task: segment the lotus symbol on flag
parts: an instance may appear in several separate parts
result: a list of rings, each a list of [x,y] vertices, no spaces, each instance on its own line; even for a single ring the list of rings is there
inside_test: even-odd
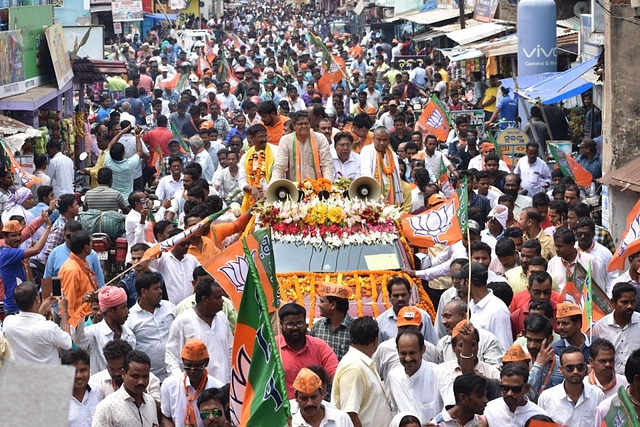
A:
[[[432,113],[427,119],[425,124],[435,129],[437,129],[441,127],[445,128],[447,126],[444,126],[445,119],[441,112],[437,109],[434,109]]]
[[[447,240],[441,241],[440,239],[440,235],[445,234],[452,225],[453,218],[455,217],[455,205],[453,200],[449,200],[448,202],[442,205],[437,209],[429,212],[408,218],[409,223],[416,236],[430,236],[437,244],[447,244]]]
[[[618,251],[617,256],[620,258],[622,258],[627,250],[627,247],[632,243],[638,239],[640,239],[640,216],[636,216],[622,242]]]
[[[249,269],[248,262],[245,256],[236,256],[236,261],[229,261],[223,266],[218,269],[221,272],[226,275],[229,280],[234,286],[237,292],[243,292],[245,285]],[[257,250],[253,250],[251,254],[253,258]]]

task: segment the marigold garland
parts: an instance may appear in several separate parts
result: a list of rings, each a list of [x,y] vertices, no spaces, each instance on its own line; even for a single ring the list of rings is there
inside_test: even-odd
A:
[[[373,302],[374,301],[377,301],[378,297],[377,287],[375,283],[375,278],[373,274],[370,274],[369,277],[370,286],[372,294],[371,298]],[[372,307],[374,317],[378,317],[379,313],[378,309],[377,304],[373,304]],[[383,283],[384,281],[384,276],[383,278]],[[383,286],[387,286],[385,285],[383,284]]]
[[[304,272],[278,273],[277,276],[280,288],[282,303],[295,302],[305,306],[305,300],[310,306],[310,328],[314,320],[311,311],[316,302],[312,297],[312,291],[314,299],[316,294],[311,288],[316,286],[316,282],[323,280],[328,282],[339,283],[349,286],[355,291],[351,299],[356,301],[358,308],[358,315],[362,317],[363,309],[362,298],[375,298],[376,302],[380,295],[378,289],[381,289],[382,301],[386,309],[390,307],[386,286],[390,271],[374,271],[358,270],[344,273],[314,273]],[[420,280],[412,278],[403,272],[391,273],[401,275],[417,287],[420,301],[415,305],[427,312],[434,320],[436,313],[434,307]],[[377,310],[376,306],[372,304],[372,310]]]
[[[312,328],[313,324],[313,319],[315,318],[316,298],[316,276],[311,276],[310,291],[310,300],[313,304],[310,304],[309,315],[310,320],[309,323],[309,329]]]

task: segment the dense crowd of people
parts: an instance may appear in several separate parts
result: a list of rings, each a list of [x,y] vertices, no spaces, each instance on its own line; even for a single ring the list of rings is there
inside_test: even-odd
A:
[[[484,83],[482,73],[474,73],[468,85],[450,78],[448,63],[437,50],[419,49],[409,36],[390,41],[374,32],[322,35],[319,11],[268,0],[231,9],[218,18],[190,21],[188,26],[208,29],[210,38],[187,41],[186,32],[170,25],[154,28],[143,38],[131,34],[109,56],[126,62],[129,76],[110,76],[104,88],[97,84],[89,94],[99,105],[92,125],[87,111],[85,147],[92,166],[77,170],[91,186],[82,199],[75,192],[74,164],[57,138],[47,142],[47,154],[34,155],[36,186],[14,188],[14,175],[0,170],[0,205],[4,243],[0,251],[0,273],[4,315],[0,340],[0,364],[13,360],[74,366],[76,372],[69,412],[69,426],[234,426],[229,409],[231,354],[237,318],[236,307],[202,264],[237,239],[252,219],[252,205],[263,200],[269,183],[284,178],[298,182],[323,178],[336,182],[367,176],[379,182],[384,200],[410,215],[444,204],[452,187],[441,180],[443,173],[454,184],[466,178],[469,204],[469,238],[454,244],[415,249],[417,268],[406,272],[426,289],[437,310],[435,318],[411,304],[412,284],[402,275],[389,278],[386,289],[391,307],[376,318],[349,316],[351,288],[340,284],[324,284],[317,292],[320,317],[309,330],[306,308],[293,302],[278,309],[276,343],[282,359],[293,426],[528,426],[534,419],[572,426],[599,426],[610,410],[630,402],[640,410],[640,307],[638,300],[640,253],[628,254],[628,271],[607,271],[615,246],[610,232],[595,223],[581,187],[547,164],[549,131],[572,132],[580,151],[579,162],[595,179],[601,176],[598,138],[602,121],[588,94],[583,95],[586,123],[570,130],[569,124],[545,123],[539,107],[533,107],[525,156],[510,167],[466,114],[460,114],[445,141],[430,133],[419,123],[412,98],[436,96],[449,111],[483,109],[487,126],[516,121],[517,106],[497,74]],[[127,237],[127,260],[134,268],[113,282],[92,247],[92,233]],[[587,272],[611,310],[585,333],[587,318],[582,301],[568,299],[566,290]],[[227,207],[231,208],[211,224],[153,260],[142,257],[152,244],[166,240]],[[346,63],[341,80],[325,88],[324,48]],[[399,69],[395,56],[421,55],[408,70]],[[62,297],[43,293],[52,278],[60,278]],[[558,117],[551,106],[546,119]]]

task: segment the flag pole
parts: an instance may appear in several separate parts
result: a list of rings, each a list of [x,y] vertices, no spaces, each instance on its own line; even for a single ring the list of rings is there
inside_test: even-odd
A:
[[[471,260],[469,260],[469,266],[468,281],[467,285],[468,289],[467,302],[467,324],[471,323],[470,322],[470,312],[471,290]],[[468,251],[470,256],[471,241],[470,243],[470,230],[468,226],[467,227],[467,238],[468,246],[466,246],[470,249]]]

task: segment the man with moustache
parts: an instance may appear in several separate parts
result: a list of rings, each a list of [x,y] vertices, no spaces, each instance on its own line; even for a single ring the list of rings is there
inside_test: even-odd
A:
[[[484,377],[471,373],[467,373],[456,378],[453,385],[453,390],[456,402],[454,406],[445,409],[430,422],[437,427],[454,427],[471,425],[478,426],[487,425],[486,417],[482,415],[487,404],[487,381]]]
[[[299,411],[293,415],[292,426],[324,426],[347,427],[353,427],[353,423],[347,413],[330,406],[322,404],[323,396],[324,396],[321,379],[314,372],[307,368],[302,368],[293,383],[294,393],[295,399],[299,407]]]

